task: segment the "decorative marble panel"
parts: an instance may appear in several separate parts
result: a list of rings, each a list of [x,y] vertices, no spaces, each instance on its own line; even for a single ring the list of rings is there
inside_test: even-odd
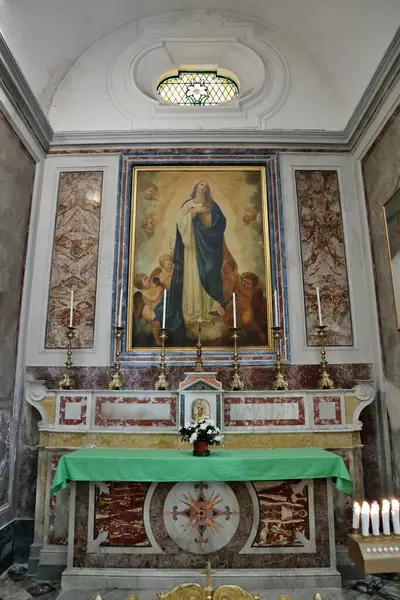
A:
[[[318,319],[316,285],[320,288],[323,317],[323,321],[326,326],[326,344],[330,346],[353,346],[353,337],[343,227],[337,170],[296,170],[296,184],[298,204],[301,245],[306,322],[307,344],[311,346],[319,346],[319,340],[316,326]]]
[[[86,425],[87,407],[87,396],[61,396],[60,401],[59,424],[62,425]]]
[[[314,424],[319,425],[339,425],[342,423],[341,406],[341,398],[337,396],[325,396],[314,396],[313,401]]]
[[[238,426],[242,427],[253,426],[280,426],[305,425],[305,411],[304,398],[298,397],[269,397],[265,398],[261,397],[231,397],[227,396],[224,400],[225,426]]]
[[[60,173],[53,253],[50,282],[50,287],[45,344],[46,348],[66,348],[65,329],[69,319],[70,290],[74,289],[74,324],[77,328],[73,346],[77,348],[92,348],[94,341],[94,328],[100,222],[103,172],[99,171],[72,171]]]
[[[95,426],[102,426],[172,426],[176,425],[177,402],[175,397],[170,396],[150,397],[98,396],[95,401]]]
[[[96,568],[102,570],[109,568],[125,569],[130,574],[129,569],[199,569],[203,567],[205,553],[213,566],[228,569],[293,569],[330,567],[334,556],[333,523],[331,487],[326,480],[315,480],[312,485],[314,494],[308,494],[309,482],[261,482],[256,489],[251,482],[239,482],[167,483],[151,484],[143,502],[143,494],[138,490],[135,500],[131,502],[128,487],[120,493],[120,505],[116,488],[111,492],[110,484],[97,484],[105,488],[98,497],[105,499],[102,507],[89,491],[88,483],[76,482],[75,534],[71,544],[71,566],[79,568]],[[96,526],[92,538],[91,502],[96,502]],[[132,546],[144,540],[142,522],[151,546]],[[137,523],[138,538],[132,536],[132,523]],[[109,545],[109,531],[113,531],[113,546]],[[140,505],[142,505],[143,522],[140,518]]]
[[[65,546],[68,542],[68,529],[69,507],[69,486],[67,488],[54,495],[50,495],[49,504],[47,538],[47,544],[52,545]],[[50,465],[48,481],[48,485],[50,485],[55,473],[61,454],[52,454],[50,457]]]
[[[221,482],[206,483],[202,482],[195,483],[187,482],[182,482],[174,485],[167,495],[164,506],[164,525],[169,535],[179,547],[191,553],[200,554],[207,554],[218,550],[226,545],[235,534],[239,524],[240,512],[238,501],[234,493],[228,484]]]
[[[310,532],[309,521],[308,488],[305,482],[291,481],[283,481],[279,482],[253,482],[260,508],[260,521],[256,537],[253,543],[253,547],[302,547],[309,542]]]
[[[119,547],[120,546],[147,547],[151,546],[147,536],[143,519],[143,506],[150,483],[113,482],[96,486],[95,503],[94,537],[101,540],[99,546]]]

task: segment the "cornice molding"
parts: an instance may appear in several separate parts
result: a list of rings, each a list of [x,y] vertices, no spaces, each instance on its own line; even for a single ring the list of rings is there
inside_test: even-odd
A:
[[[47,153],[53,136],[53,130],[47,118],[14,57],[2,34],[0,33],[0,86],[18,113],[19,113],[41,147]]]
[[[290,151],[309,150],[339,152],[351,152],[384,101],[388,93],[400,76],[400,28],[399,28],[378,66],[373,77],[343,131],[310,130],[197,130],[180,130],[88,131],[54,132],[47,118],[11,52],[4,38],[0,32],[0,85],[24,120],[42,148],[46,151],[77,148],[96,148],[103,146],[116,148],[134,146],[192,146],[194,139],[196,146],[231,146],[257,148],[266,146]]]

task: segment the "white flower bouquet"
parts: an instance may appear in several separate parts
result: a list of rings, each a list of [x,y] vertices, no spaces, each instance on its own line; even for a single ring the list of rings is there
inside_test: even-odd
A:
[[[179,432],[183,441],[194,444],[196,442],[205,442],[209,445],[220,445],[223,441],[223,436],[220,430],[211,419],[203,419],[198,421],[194,421],[187,427],[184,426],[180,428]]]

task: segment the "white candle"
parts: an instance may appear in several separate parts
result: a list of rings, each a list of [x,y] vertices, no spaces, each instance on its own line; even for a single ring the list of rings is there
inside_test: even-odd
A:
[[[321,326],[323,325],[322,320],[322,314],[320,297],[319,286],[316,286],[317,298],[318,311],[319,321],[319,325]]]
[[[278,307],[277,292],[278,291],[274,290],[274,327],[278,327],[279,325],[279,318]]]
[[[395,535],[400,535],[400,529],[399,508],[399,501],[395,499],[393,499],[391,503],[391,510],[393,526],[393,530]]]
[[[119,300],[119,304],[118,319],[118,327],[122,327],[122,292],[122,288],[121,288]]]
[[[379,504],[375,501],[374,501],[371,506],[370,512],[372,527],[372,532],[374,536],[379,536],[380,532],[379,510]]]
[[[70,314],[69,323],[69,327],[73,327],[73,311],[74,297],[74,293],[73,289],[71,289],[70,306]]]
[[[354,502],[353,507],[353,520],[352,525],[353,529],[359,529],[360,525],[360,521],[361,507],[359,503],[360,502]]]
[[[237,326],[237,322],[236,305],[236,295],[234,291],[233,293],[233,327],[236,328]]]
[[[167,290],[165,289],[164,288],[163,306],[162,326],[163,329],[165,329],[166,321],[166,300]]]
[[[365,536],[369,536],[369,527],[370,513],[370,509],[369,505],[365,500],[362,505],[361,512],[361,519],[362,535]]]
[[[387,499],[383,499],[382,504],[382,512],[383,534],[386,535],[390,535],[391,531],[390,530],[390,520],[389,515],[390,507],[390,503]]]

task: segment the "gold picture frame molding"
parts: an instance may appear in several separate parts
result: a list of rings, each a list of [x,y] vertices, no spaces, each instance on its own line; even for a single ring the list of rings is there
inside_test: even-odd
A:
[[[270,244],[269,227],[268,195],[266,167],[261,165],[192,165],[148,166],[132,166],[132,182],[130,199],[131,205],[128,261],[129,259],[127,294],[126,343],[124,351],[131,354],[157,352],[159,347],[145,347],[133,346],[133,295],[134,291],[135,257],[138,176],[142,172],[154,172],[173,171],[192,172],[243,171],[256,172],[260,173],[261,208],[263,231],[264,249],[265,287],[264,291],[266,295],[267,339],[265,345],[255,346],[242,346],[243,351],[259,351],[263,348],[267,351],[273,351],[273,341],[271,329],[272,323],[272,290]],[[232,351],[231,346],[204,346],[204,352],[222,352]],[[178,347],[168,347],[169,354],[179,354],[191,352],[190,346]]]

